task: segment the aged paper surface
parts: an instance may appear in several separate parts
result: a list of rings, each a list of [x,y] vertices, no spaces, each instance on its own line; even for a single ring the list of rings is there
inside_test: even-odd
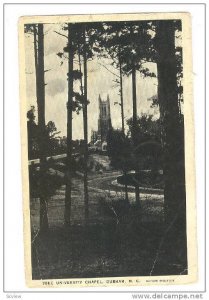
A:
[[[20,99],[21,111],[22,157],[24,220],[25,265],[26,283],[28,287],[66,287],[154,285],[191,283],[197,281],[195,185],[193,107],[192,102],[192,75],[191,22],[189,13],[148,13],[140,14],[42,16],[21,17],[19,21]]]

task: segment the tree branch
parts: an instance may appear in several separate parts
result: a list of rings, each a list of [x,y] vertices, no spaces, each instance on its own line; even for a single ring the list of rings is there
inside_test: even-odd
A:
[[[104,65],[98,62],[98,64],[102,66],[108,71],[115,76],[119,78],[121,77],[110,70]]]
[[[53,32],[58,33],[56,34],[60,35],[68,39],[68,36],[67,36],[56,31]]]

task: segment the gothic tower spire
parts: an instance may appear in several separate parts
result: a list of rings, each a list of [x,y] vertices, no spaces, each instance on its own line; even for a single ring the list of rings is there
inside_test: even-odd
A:
[[[107,95],[106,101],[102,101],[100,94],[98,98],[99,102],[99,110],[98,129],[98,136],[102,138],[101,139],[102,142],[107,141],[107,136],[109,131],[112,127],[111,123],[110,106],[110,102],[109,95]]]

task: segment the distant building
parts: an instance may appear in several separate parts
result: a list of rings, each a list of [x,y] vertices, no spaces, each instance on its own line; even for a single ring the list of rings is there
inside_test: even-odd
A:
[[[107,135],[109,131],[112,127],[111,121],[110,106],[110,102],[109,95],[107,96],[107,100],[103,102],[99,94],[99,110],[98,129],[98,134],[100,137],[102,142],[107,141]]]
[[[99,110],[98,127],[98,131],[93,131],[92,129],[91,138],[91,147],[95,149],[96,150],[106,151],[107,149],[107,139],[108,133],[112,128],[111,118],[110,109],[110,102],[109,95],[107,95],[107,100],[102,100],[100,94],[98,99],[99,103]]]

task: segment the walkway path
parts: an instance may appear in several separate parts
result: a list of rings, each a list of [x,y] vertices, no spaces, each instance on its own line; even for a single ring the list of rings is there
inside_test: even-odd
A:
[[[100,223],[108,222],[110,216],[104,216],[101,212],[101,200],[111,203],[114,200],[124,199],[124,190],[119,187],[112,186],[111,182],[121,173],[117,172],[105,172],[107,173],[94,175],[89,178],[89,218],[91,223]],[[64,223],[64,216],[65,194],[65,185],[62,185],[50,199],[48,199],[48,215],[49,223],[50,227],[62,227]],[[77,177],[73,179],[72,203],[71,210],[71,225],[80,225],[84,224],[84,202],[83,183],[82,178]],[[158,209],[162,210],[163,195],[152,194],[148,193],[140,193],[140,198],[142,202],[146,201],[146,203],[154,201],[154,207],[152,203],[153,209]],[[39,199],[35,198],[31,200],[31,218],[32,226],[36,231],[39,227]],[[132,190],[129,194],[129,199],[130,203],[134,203],[135,199],[135,195]]]

